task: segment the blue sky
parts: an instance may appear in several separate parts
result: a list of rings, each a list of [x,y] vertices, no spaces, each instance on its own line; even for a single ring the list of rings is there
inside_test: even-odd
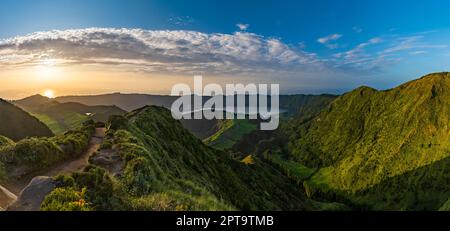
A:
[[[290,83],[298,83],[304,80],[294,76],[314,72],[311,78],[315,78],[318,86],[323,82],[323,87],[314,87],[319,91],[344,91],[363,84],[381,88],[388,88],[430,72],[450,70],[450,21],[448,17],[449,1],[430,0],[426,1],[403,0],[389,1],[324,0],[306,1],[220,1],[194,0],[190,1],[96,0],[60,0],[56,1],[44,0],[3,0],[0,4],[0,39],[6,39],[39,31],[93,28],[138,28],[149,31],[170,30],[194,31],[207,35],[219,34],[232,35],[243,33],[263,37],[263,42],[275,39],[291,52],[311,58],[310,63],[322,63],[320,67],[304,64],[301,70],[293,65],[275,69],[293,70],[281,81],[288,87],[281,88],[290,93],[298,92]],[[331,84],[329,75],[334,73],[342,80]],[[284,64],[285,60],[276,59]]]

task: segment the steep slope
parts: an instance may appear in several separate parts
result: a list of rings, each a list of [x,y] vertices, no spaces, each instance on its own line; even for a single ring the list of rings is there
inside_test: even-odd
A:
[[[125,111],[116,106],[88,106],[78,103],[69,102],[65,103],[59,103],[58,101],[40,95],[36,95],[12,102],[16,105],[29,112],[43,122],[56,134],[61,134],[69,130],[78,128],[83,122],[89,119],[93,119],[95,121],[106,122],[111,115],[122,115],[126,113]]]
[[[12,183],[25,177],[30,173],[44,169],[60,161],[72,158],[77,156],[84,152],[88,145],[90,138],[94,131],[94,122],[91,120],[85,122],[82,126],[75,130],[72,130],[60,135],[50,137],[32,138],[23,139],[15,143],[12,141],[0,136],[0,183],[3,181],[7,181]]]
[[[221,120],[217,125],[217,131],[211,136],[205,139],[204,143],[213,147],[224,150],[232,148],[236,143],[240,142],[243,137],[248,134],[258,129],[257,121],[248,120],[244,119],[234,119],[232,120]]]
[[[36,137],[53,136],[53,134],[48,127],[37,119],[21,109],[15,106],[10,103],[0,99],[0,135],[5,136],[15,141],[28,137]]]
[[[409,191],[413,187],[425,186],[423,174],[414,173],[420,169],[430,167],[429,171],[435,171],[432,167],[437,161],[444,161],[450,154],[450,73],[437,73],[428,75],[420,79],[406,83],[396,88],[385,91],[379,91],[366,87],[359,88],[338,98],[334,101],[314,119],[294,129],[291,134],[290,150],[294,158],[307,167],[320,170],[311,179],[309,184],[329,188],[340,191],[356,192],[370,188],[380,188],[380,184],[394,186],[396,184],[386,184],[394,177],[398,177],[403,182],[396,185],[404,185]],[[433,185],[449,179],[440,171],[436,172],[434,181],[427,184]],[[447,196],[450,189],[448,183],[436,192],[443,197]],[[409,208],[421,208],[409,204],[396,209]],[[385,192],[392,190],[384,187]]]
[[[274,131],[265,131],[258,129],[259,125],[263,120],[230,120],[218,121],[215,130],[216,132],[203,141],[207,144],[220,149],[230,149],[234,151],[249,154],[256,154],[266,148],[262,143],[270,143],[270,145],[283,146],[288,141],[284,134],[289,134],[289,130],[296,127],[315,116],[324,108],[328,106],[337,96],[331,95],[280,95],[280,108],[285,111],[281,115],[280,127]]]
[[[316,95],[306,95],[300,94],[298,95],[280,95],[279,101],[280,103],[280,108],[287,110],[288,116],[299,116],[304,117],[313,116],[319,112],[333,100],[337,98],[337,96],[328,94]]]
[[[81,175],[73,175],[70,184],[64,184],[47,198],[43,205],[43,210],[63,210],[72,200],[60,200],[62,194],[73,194],[86,188],[83,199],[91,205],[88,209],[104,210],[111,209],[156,210],[231,210],[235,209],[250,210],[279,210],[306,209],[302,189],[274,169],[257,158],[250,164],[243,163],[238,159],[232,159],[228,153],[213,149],[205,145],[182,127],[181,123],[173,119],[167,109],[152,106],[140,109],[127,114],[126,118],[117,116],[112,119],[103,147],[99,154],[102,158],[93,157],[93,163],[108,169],[109,173],[105,173],[101,168],[93,167]],[[85,179],[97,177],[104,179],[104,185],[111,185],[108,190],[100,192],[98,184]],[[123,168],[117,172],[117,168],[110,166],[123,162]],[[101,195],[108,195],[101,199]]]

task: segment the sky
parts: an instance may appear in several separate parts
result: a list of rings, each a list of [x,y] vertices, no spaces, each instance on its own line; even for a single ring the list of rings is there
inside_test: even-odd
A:
[[[52,92],[56,95],[81,94],[98,94],[111,92],[169,94],[172,85],[182,82],[191,83],[193,75],[202,74],[207,82],[223,84],[230,83],[279,83],[282,94],[302,93],[308,94],[341,93],[365,84],[379,89],[387,89],[431,72],[450,71],[450,21],[448,17],[450,2],[445,0],[411,1],[360,1],[352,0],[330,1],[323,0],[305,1],[217,1],[195,0],[190,1],[96,0],[2,0],[0,4],[0,98],[18,98],[37,93]]]

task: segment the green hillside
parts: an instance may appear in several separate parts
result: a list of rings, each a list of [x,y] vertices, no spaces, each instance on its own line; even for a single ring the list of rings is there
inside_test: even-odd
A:
[[[288,129],[290,137],[289,150],[292,154],[292,158],[304,166],[319,171],[305,184],[310,188],[320,188],[324,191],[344,192],[366,197],[365,205],[378,204],[378,209],[386,208],[393,209],[438,209],[438,204],[449,197],[448,160],[450,153],[450,73],[435,73],[386,91],[379,91],[366,87],[359,88],[336,99],[315,118],[298,126]],[[401,202],[394,200],[396,195]],[[404,197],[409,197],[408,202]]]
[[[125,111],[115,106],[88,106],[78,103],[69,102],[63,103],[59,103],[58,101],[39,95],[35,95],[14,102],[14,104],[24,109],[44,123],[56,134],[61,134],[69,130],[78,128],[81,124],[87,120],[92,119],[95,121],[106,122],[111,115],[122,115],[126,113]]]
[[[46,137],[53,136],[53,134],[48,127],[37,119],[21,109],[15,106],[10,103],[0,99],[0,135],[5,136],[15,141],[28,137]]]
[[[91,157],[92,166],[83,173],[75,174],[68,178],[60,179],[60,187],[48,196],[42,206],[42,210],[106,210],[111,209],[154,210],[279,210],[306,209],[302,188],[298,186],[258,158],[253,158],[252,163],[247,164],[238,159],[231,158],[230,154],[208,147],[181,126],[181,122],[174,120],[167,109],[151,106],[131,112],[124,117],[116,115],[111,121],[106,139],[97,155],[110,160],[109,164],[103,165],[97,162],[98,156]],[[82,199],[86,202],[83,206],[77,205],[73,208],[73,200]],[[108,170],[101,169],[100,165]]]
[[[246,119],[240,120],[236,119],[232,120],[219,120],[212,131],[216,131],[204,140],[205,143],[216,148],[223,149],[227,149],[248,154],[253,153],[254,155],[257,150],[265,149],[259,147],[261,142],[272,139],[279,136],[279,131],[284,131],[288,129],[296,127],[292,124],[299,124],[315,116],[333,100],[338,96],[332,95],[280,95],[280,110],[284,111],[281,115],[281,119],[280,128],[276,131],[263,131],[259,129],[259,124],[263,121],[259,120],[250,120]],[[286,123],[290,126],[285,126]]]
[[[18,180],[22,177],[32,172],[44,169],[63,160],[73,158],[83,153],[89,142],[89,140],[94,131],[94,122],[91,120],[86,122],[77,129],[69,131],[64,134],[51,137],[31,138],[23,139],[17,142],[16,143],[4,137],[0,136],[0,180],[5,180],[12,181]]]
[[[248,134],[258,129],[258,125],[246,119],[234,119],[232,120],[222,120],[218,122],[217,127],[217,132],[212,135],[204,140],[205,144],[209,145],[216,148],[224,150],[232,148],[234,145],[242,139],[244,135]]]

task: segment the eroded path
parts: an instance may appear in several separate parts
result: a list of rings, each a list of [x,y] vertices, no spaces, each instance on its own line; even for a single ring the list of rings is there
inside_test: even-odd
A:
[[[86,152],[74,159],[70,159],[59,163],[45,169],[31,173],[14,182],[8,182],[0,186],[0,210],[5,207],[13,201],[17,199],[17,195],[19,195],[23,189],[27,186],[34,177],[39,176],[45,176],[52,177],[63,174],[69,174],[75,172],[82,171],[88,164],[89,157],[93,155],[99,148],[104,138],[106,129],[104,128],[96,128],[95,133],[91,138],[88,148]]]

